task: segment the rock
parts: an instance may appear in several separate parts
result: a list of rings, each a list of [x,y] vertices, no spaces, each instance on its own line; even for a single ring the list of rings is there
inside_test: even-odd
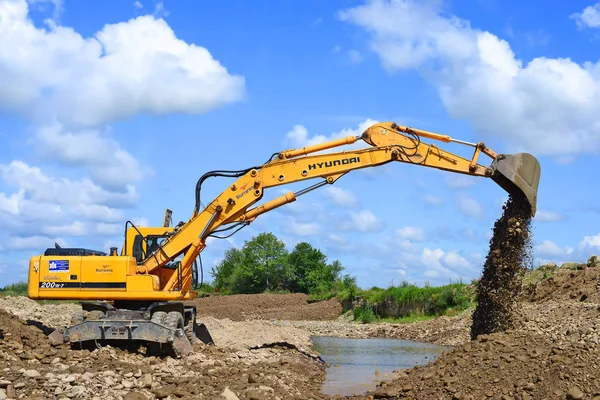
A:
[[[578,263],[574,262],[567,262],[562,264],[561,263],[560,269],[577,270],[579,265]]]
[[[274,393],[274,389],[270,387],[261,385],[259,386],[259,390],[266,392]]]
[[[0,400],[3,400],[8,398],[8,397],[4,389],[0,389]]]
[[[578,388],[576,387],[572,387],[574,388],[569,389],[567,393],[566,394],[566,398],[576,400],[581,399],[584,397],[584,393]]]
[[[21,389],[25,387],[26,385],[25,383],[21,382],[14,385],[15,390],[16,389]]]
[[[13,399],[17,397],[15,389],[13,385],[8,385],[6,389],[6,394],[8,398]]]
[[[169,392],[168,390],[164,388],[160,388],[153,391],[152,392],[158,400],[159,399],[163,399],[168,397],[169,396]]]
[[[137,392],[128,392],[123,398],[123,400],[148,400],[148,399],[143,393]]]
[[[248,377],[248,383],[258,383],[258,381],[255,375],[254,374],[250,374]]]
[[[151,374],[144,374],[141,379],[141,381],[142,387],[147,388],[151,388],[153,380],[153,379]]]
[[[27,371],[23,372],[23,376],[24,376],[28,378],[34,378],[39,377],[42,375],[36,370],[25,370]]]
[[[11,381],[5,380],[0,380],[0,388],[5,388],[11,384]]]
[[[221,394],[220,397],[225,399],[226,400],[239,400],[239,397],[227,387],[225,387],[225,388]]]
[[[590,268],[600,268],[600,259],[595,254],[588,259],[587,267]]]
[[[374,399],[382,399],[395,397],[396,396],[392,393],[384,390],[379,390],[374,393],[373,396]]]

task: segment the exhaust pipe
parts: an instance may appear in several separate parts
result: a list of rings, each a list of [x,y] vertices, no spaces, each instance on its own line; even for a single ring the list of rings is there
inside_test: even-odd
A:
[[[510,194],[517,195],[521,194],[526,198],[531,208],[531,217],[535,216],[537,204],[537,196],[538,188],[541,172],[541,168],[537,159],[532,155],[528,153],[518,153],[513,155],[505,154],[500,155],[494,160],[490,166],[493,172],[491,178]]]

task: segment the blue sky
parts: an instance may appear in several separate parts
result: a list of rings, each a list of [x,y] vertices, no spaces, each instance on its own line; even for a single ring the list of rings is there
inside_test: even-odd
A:
[[[55,244],[102,249],[121,245],[124,221],[160,225],[165,207],[174,210],[174,221],[187,220],[193,211],[195,182],[203,173],[216,169],[241,169],[265,161],[273,152],[360,132],[375,121],[388,121],[443,133],[465,141],[483,141],[497,152],[531,151],[543,165],[537,215],[533,223],[536,263],[582,261],[600,250],[599,170],[597,164],[600,145],[600,64],[596,55],[600,22],[600,4],[583,1],[562,2],[369,0],[337,1],[247,1],[211,2],[4,0],[0,5],[0,286],[26,278],[27,260]],[[339,259],[363,287],[388,285],[403,280],[441,284],[460,278],[467,280],[479,276],[494,221],[499,217],[506,193],[489,179],[461,176],[405,164],[394,164],[347,174],[335,184],[306,195],[294,203],[263,216],[230,239],[211,241],[202,256],[207,272],[230,246],[240,246],[258,232],[272,231],[292,249],[298,241],[307,241],[323,250],[331,260]],[[204,203],[218,195],[232,181],[222,178],[209,180],[203,191]],[[310,184],[305,183],[272,189],[265,200]],[[469,157],[471,149],[444,144],[445,149]]]

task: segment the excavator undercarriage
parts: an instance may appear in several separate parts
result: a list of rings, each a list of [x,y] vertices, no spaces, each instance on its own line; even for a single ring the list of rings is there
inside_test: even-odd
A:
[[[92,343],[99,345],[110,343],[144,344],[148,355],[155,355],[172,353],[177,356],[181,356],[191,353],[195,344],[199,340],[206,344],[214,344],[213,340],[205,325],[196,321],[196,306],[186,306],[180,302],[156,302],[152,303],[134,302],[83,302],[82,311],[73,316],[70,326],[66,329],[60,328],[51,333],[49,337],[51,343],[58,344],[67,343],[71,344]]]
[[[468,143],[443,135],[398,125],[392,122],[373,124],[359,136],[351,136],[297,149],[292,149],[273,154],[266,163],[238,171],[211,171],[200,177],[196,187],[196,203],[192,218],[171,227],[171,211],[167,210],[162,227],[139,227],[129,221],[125,225],[125,239],[120,255],[114,247],[109,254],[83,249],[48,249],[44,254],[30,258],[28,296],[33,299],[58,299],[83,301],[81,314],[76,316],[69,327],[57,330],[49,336],[53,343],[69,343],[73,345],[112,343],[143,343],[149,352],[170,352],[180,356],[190,353],[196,340],[209,344],[214,342],[205,325],[196,322],[196,309],[184,302],[196,298],[198,274],[197,261],[209,237],[224,238],[216,235],[233,229],[230,236],[265,213],[296,200],[299,196],[336,181],[350,171],[383,165],[394,161],[434,168],[446,171],[491,179],[512,195],[524,196],[530,206],[531,217],[536,213],[538,187],[541,171],[538,160],[529,153],[497,154],[482,143]],[[203,182],[212,177],[238,178],[205,207],[201,202],[200,193]],[[322,181],[297,192],[290,192],[256,207],[266,189],[315,178]],[[469,146],[475,150],[469,159],[441,149],[436,145],[422,142],[422,138]],[[321,151],[355,143],[360,140],[371,146],[363,149],[325,153]],[[489,166],[482,165],[477,161],[482,154],[493,159]]]

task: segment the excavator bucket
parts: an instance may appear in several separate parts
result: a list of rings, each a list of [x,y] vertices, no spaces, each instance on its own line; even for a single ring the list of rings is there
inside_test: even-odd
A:
[[[490,166],[493,172],[491,178],[510,194],[517,194],[521,193],[528,201],[531,207],[531,217],[535,216],[537,203],[537,196],[538,188],[541,172],[541,168],[539,162],[533,155],[526,153],[518,153],[513,155],[505,154],[500,155],[494,160]]]

